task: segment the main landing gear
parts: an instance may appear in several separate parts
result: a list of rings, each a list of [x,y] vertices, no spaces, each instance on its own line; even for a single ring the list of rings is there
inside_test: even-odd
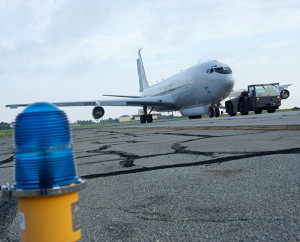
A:
[[[209,117],[211,118],[215,117],[219,117],[220,116],[220,112],[219,108],[217,108],[209,107],[208,114]]]
[[[153,117],[151,113],[153,111],[153,107],[149,113],[148,115],[147,112],[147,106],[143,106],[143,110],[144,114],[142,115],[140,115],[140,122],[143,123],[147,123],[145,122],[150,123],[153,121]]]

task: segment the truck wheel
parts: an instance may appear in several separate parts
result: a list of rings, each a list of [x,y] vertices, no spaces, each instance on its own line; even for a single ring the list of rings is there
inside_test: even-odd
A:
[[[241,115],[248,115],[249,112],[246,111],[246,106],[244,101],[241,101],[239,104],[239,108]]]
[[[236,116],[236,113],[234,113],[233,108],[233,104],[230,102],[227,106],[227,108],[229,116]]]
[[[254,113],[257,114],[261,114],[262,112],[262,110],[255,110]]]
[[[275,113],[276,109],[268,109],[267,112],[270,113]]]

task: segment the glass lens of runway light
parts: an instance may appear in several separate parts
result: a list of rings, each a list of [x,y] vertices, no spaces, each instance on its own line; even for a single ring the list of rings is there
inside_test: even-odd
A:
[[[48,103],[34,103],[26,108],[22,113],[17,116],[15,126],[15,189],[27,190],[51,188],[62,186],[69,185],[78,181],[74,162],[72,146],[68,121],[66,114],[55,106]]]

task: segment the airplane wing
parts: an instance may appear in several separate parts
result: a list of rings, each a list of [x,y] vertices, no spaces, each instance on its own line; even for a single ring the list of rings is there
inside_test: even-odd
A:
[[[230,99],[232,99],[238,97],[240,95],[242,94],[240,93],[247,91],[246,89],[240,89],[236,90],[232,90],[232,91],[228,97]]]
[[[96,101],[82,101],[80,102],[67,102],[53,103],[54,105],[62,107],[75,106],[94,106],[96,105]],[[19,107],[25,107],[31,105],[29,104],[7,104],[9,105],[4,106],[9,108],[12,109],[17,109]]]
[[[61,107],[82,106],[141,106],[162,107],[169,107],[173,108],[175,107],[175,103],[173,99],[169,96],[159,96],[155,97],[146,97],[126,98],[122,99],[104,100],[85,101],[65,102],[58,102],[52,103],[55,105]],[[9,104],[5,106],[12,109],[16,108],[29,106],[31,104]]]

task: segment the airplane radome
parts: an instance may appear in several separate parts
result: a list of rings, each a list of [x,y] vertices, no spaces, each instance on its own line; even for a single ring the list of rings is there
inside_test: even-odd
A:
[[[103,106],[138,106],[143,107],[144,114],[140,116],[141,123],[152,122],[152,111],[180,111],[182,115],[191,118],[201,118],[203,114],[207,114],[211,117],[220,117],[220,102],[230,95],[235,83],[231,68],[227,65],[221,62],[214,60],[195,65],[157,84],[149,86],[146,76],[141,55],[141,50],[138,51],[137,67],[139,79],[140,96],[116,95],[105,95],[108,96],[119,97],[118,99],[66,102],[52,103],[61,107],[76,106],[94,106],[92,114],[95,119],[100,119],[105,113]],[[11,104],[5,106],[11,108],[24,107],[30,104]]]

